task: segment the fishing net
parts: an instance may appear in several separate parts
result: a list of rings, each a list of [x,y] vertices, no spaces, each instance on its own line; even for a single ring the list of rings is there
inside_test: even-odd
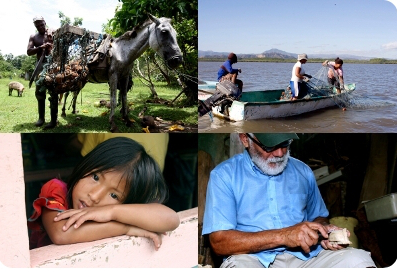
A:
[[[95,39],[92,33],[82,28],[67,26],[57,30],[54,36],[53,48],[50,55],[46,57],[47,61],[43,67],[43,71],[40,73],[39,78],[36,82],[36,85],[40,86],[40,91],[48,90],[59,94],[68,91],[79,91],[84,86],[88,79],[87,55],[88,56],[93,53],[102,40],[101,38]]]
[[[340,94],[336,87],[328,82],[328,76],[329,68],[326,66],[322,66],[317,73],[310,78],[305,78],[303,82],[305,87],[307,87],[308,94],[302,98],[307,99],[318,97],[331,97],[337,106],[341,108],[358,109],[356,110],[364,109],[387,106],[393,105],[392,103],[384,101],[378,101],[371,98],[360,93],[355,92],[355,84],[347,84],[343,85],[339,80],[337,75],[333,69],[334,75],[337,79],[336,80],[338,87],[340,84]],[[291,89],[288,86],[281,100],[290,100],[292,97]]]

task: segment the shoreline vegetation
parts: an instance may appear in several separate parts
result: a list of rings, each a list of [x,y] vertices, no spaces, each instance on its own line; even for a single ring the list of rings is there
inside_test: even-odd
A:
[[[390,60],[382,58],[372,58],[374,59],[367,60],[345,59],[343,59],[344,63],[361,64],[397,64],[397,60]],[[264,62],[287,63],[292,63],[296,62],[296,59],[288,58],[289,59],[275,58],[243,58],[239,57],[238,61],[241,62]],[[199,62],[221,62],[225,61],[225,58],[215,57],[203,57],[198,59]],[[308,63],[323,63],[326,59],[331,61],[335,59],[332,59],[312,58],[311,60],[310,57]]]

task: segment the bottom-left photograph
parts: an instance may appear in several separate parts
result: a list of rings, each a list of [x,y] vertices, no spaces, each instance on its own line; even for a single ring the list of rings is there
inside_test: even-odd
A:
[[[0,166],[2,173],[0,177],[0,212],[7,217],[0,220],[2,229],[0,236],[1,242],[15,242],[0,247],[0,262],[7,267],[136,267],[143,268],[156,267],[197,267],[198,236],[197,171],[197,134],[105,134],[81,133],[79,134],[0,134]]]

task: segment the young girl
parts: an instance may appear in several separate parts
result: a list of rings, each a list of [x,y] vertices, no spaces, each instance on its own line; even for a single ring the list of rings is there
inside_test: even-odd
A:
[[[39,197],[33,204],[35,211],[28,221],[28,226],[33,231],[30,238],[30,249],[51,244],[67,244],[91,241],[121,235],[140,236],[152,239],[157,251],[161,244],[161,234],[175,229],[179,224],[179,218],[173,210],[161,204],[166,199],[167,189],[160,170],[156,162],[148,155],[143,147],[132,139],[120,137],[107,140],[99,145],[82,159],[81,163],[75,168],[70,177],[67,185],[63,181],[56,179],[51,180],[42,187]]]
[[[343,60],[338,57],[337,57],[334,62],[331,62],[327,60],[323,63],[323,66],[325,66],[329,67],[328,74],[328,83],[331,85],[335,86],[336,89],[338,94],[342,93],[341,92],[341,87],[343,90],[344,86],[343,71],[342,67],[343,63]]]

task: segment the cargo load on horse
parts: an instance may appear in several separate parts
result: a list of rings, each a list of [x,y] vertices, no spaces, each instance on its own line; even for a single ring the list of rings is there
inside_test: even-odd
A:
[[[109,83],[110,91],[110,105],[111,109],[109,119],[112,133],[118,131],[113,119],[117,100],[116,93],[119,88],[121,98],[123,119],[129,127],[132,123],[129,119],[126,93],[131,84],[129,82],[134,60],[141,56],[146,49],[151,48],[163,58],[168,68],[175,69],[182,63],[182,55],[176,39],[176,33],[168,18],[158,18],[148,13],[150,19],[138,25],[118,38],[91,32],[84,29],[67,25],[57,30],[54,36],[54,47],[36,84],[41,86],[41,90],[48,90],[50,94],[51,109],[58,110],[58,94],[71,91],[75,93],[75,98],[73,104],[75,110],[75,100],[78,93],[88,81],[94,83]]]

